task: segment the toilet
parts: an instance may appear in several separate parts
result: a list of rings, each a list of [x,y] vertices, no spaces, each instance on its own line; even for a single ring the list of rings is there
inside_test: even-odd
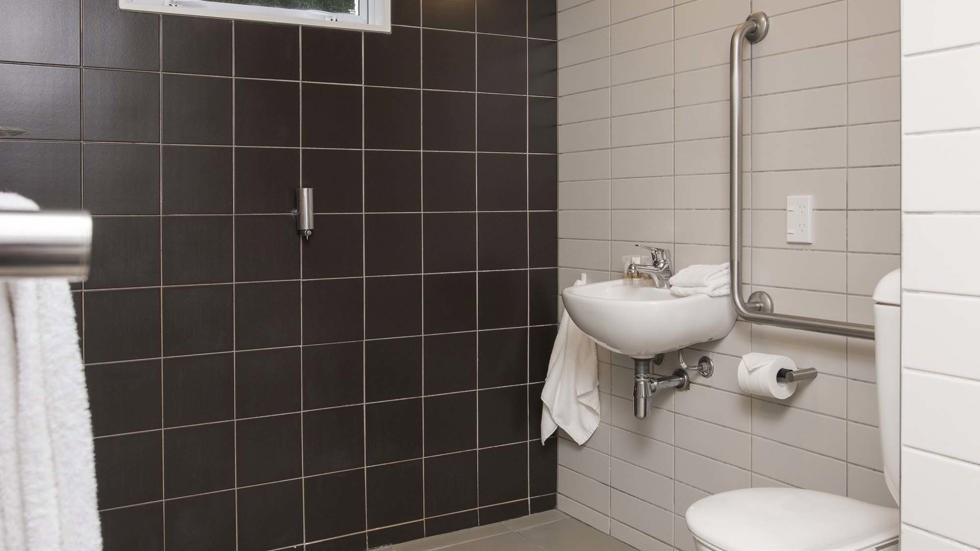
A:
[[[898,551],[899,529],[899,510],[827,493],[793,488],[748,488],[716,494],[699,500],[687,509],[686,520],[698,551]],[[879,416],[880,439],[886,484],[895,502],[899,502],[899,484],[900,344],[900,272],[896,269],[880,280],[874,292],[875,354]]]

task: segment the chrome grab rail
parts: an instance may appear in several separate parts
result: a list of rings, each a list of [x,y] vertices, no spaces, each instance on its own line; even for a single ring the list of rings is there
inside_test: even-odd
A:
[[[762,40],[768,32],[769,24],[766,14],[762,12],[754,12],[744,22],[738,25],[733,34],[731,44],[730,71],[730,258],[731,296],[737,314],[744,320],[756,323],[865,339],[874,339],[874,327],[870,325],[836,321],[800,316],[772,313],[772,301],[765,292],[754,292],[746,302],[741,295],[742,189],[742,172],[741,65],[743,39],[755,44]]]
[[[0,279],[25,278],[62,278],[74,281],[84,281],[89,273],[92,236],[92,217],[85,211],[0,211]]]

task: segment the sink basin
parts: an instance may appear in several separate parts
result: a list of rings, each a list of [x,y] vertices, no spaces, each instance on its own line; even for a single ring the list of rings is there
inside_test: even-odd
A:
[[[733,326],[737,317],[730,296],[712,297],[705,295],[678,297],[671,294],[669,290],[637,285],[624,279],[570,287],[562,292],[565,308],[579,328],[603,346],[613,351],[638,359],[651,358],[660,353],[681,349],[694,344],[725,338]]]

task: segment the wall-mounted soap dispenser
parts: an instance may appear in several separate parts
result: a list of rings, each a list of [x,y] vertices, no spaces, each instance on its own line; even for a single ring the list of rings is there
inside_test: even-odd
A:
[[[297,230],[301,236],[308,240],[311,236],[314,228],[313,188],[306,187],[302,188],[298,188],[296,192],[296,212]]]

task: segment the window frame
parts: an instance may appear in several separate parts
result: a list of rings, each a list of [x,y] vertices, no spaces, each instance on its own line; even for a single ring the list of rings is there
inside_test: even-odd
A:
[[[391,0],[357,0],[357,5],[363,13],[351,14],[330,12],[327,17],[316,11],[218,2],[210,2],[206,0],[118,0],[119,8],[123,10],[164,14],[169,15],[180,15],[312,26],[363,31],[391,33]]]

